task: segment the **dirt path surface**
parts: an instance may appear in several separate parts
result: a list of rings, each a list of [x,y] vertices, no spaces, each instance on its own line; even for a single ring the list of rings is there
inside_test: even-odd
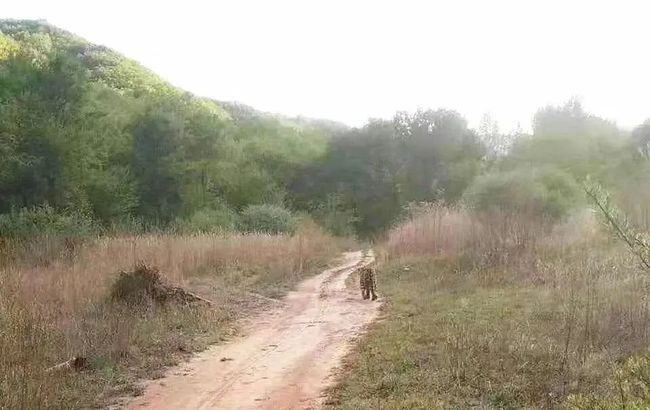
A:
[[[372,261],[372,254],[364,257],[361,252],[346,253],[340,265],[304,281],[284,299],[282,305],[259,316],[246,325],[246,336],[237,338],[224,345],[218,345],[194,357],[190,362],[170,370],[165,378],[150,383],[143,394],[128,405],[129,409],[314,409],[321,406],[321,394],[331,381],[333,371],[350,348],[353,341],[378,314],[379,303],[362,300],[357,286],[347,289],[344,281],[357,268]]]

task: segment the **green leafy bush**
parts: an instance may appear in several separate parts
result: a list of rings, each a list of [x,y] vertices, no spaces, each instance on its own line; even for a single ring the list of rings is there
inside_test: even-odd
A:
[[[519,169],[513,171],[492,173],[477,178],[464,195],[464,201],[473,209],[480,212],[501,212],[518,213],[555,219],[559,219],[565,216],[583,200],[578,186],[572,177],[561,171],[551,168],[529,170]]]
[[[282,233],[293,234],[297,228],[297,221],[290,211],[280,206],[267,204],[261,205],[251,205],[245,208],[241,214],[240,229],[245,232],[259,232],[275,234]]]
[[[69,236],[77,236],[88,235],[96,229],[91,219],[78,214],[60,212],[48,205],[44,205],[39,207],[25,208],[5,214],[0,214],[0,236],[4,236],[18,238],[28,238],[34,236],[52,235]]]
[[[227,231],[232,231],[236,229],[238,222],[238,215],[231,209],[224,205],[213,208],[208,208],[199,210],[195,212],[188,218],[177,221],[177,228],[182,232],[200,232],[205,233]]]

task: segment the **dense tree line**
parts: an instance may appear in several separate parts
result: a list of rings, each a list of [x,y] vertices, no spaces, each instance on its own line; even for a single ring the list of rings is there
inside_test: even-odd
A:
[[[465,120],[456,112],[444,110],[432,111],[419,111],[414,114],[398,113],[392,121],[379,120],[371,121],[361,129],[354,129],[331,140],[329,152],[324,160],[308,168],[301,179],[293,187],[297,202],[314,212],[325,211],[330,217],[333,213],[345,221],[333,221],[335,226],[343,227],[351,223],[361,234],[377,234],[395,221],[409,203],[440,200],[450,202],[458,200],[465,189],[479,171],[484,149],[476,133],[468,128]]]
[[[468,128],[466,122],[458,113],[445,110],[398,113],[392,121],[370,121],[364,128],[350,130],[332,139],[325,159],[310,166],[292,188],[296,203],[316,214],[324,214],[329,225],[340,230],[352,224],[358,233],[369,235],[379,233],[399,219],[413,203],[428,202],[461,203],[478,211],[516,213],[550,222],[566,217],[575,210],[587,206],[582,186],[588,175],[605,184],[640,222],[646,225],[650,224],[650,206],[645,206],[650,198],[650,163],[648,159],[649,121],[629,132],[619,129],[616,124],[585,112],[579,101],[572,99],[563,105],[542,107],[534,116],[532,135],[518,130],[502,134],[492,120],[486,118],[477,132]]]
[[[306,212],[337,233],[373,236],[395,223],[413,203],[441,201],[488,209],[496,207],[511,212],[524,208],[559,218],[580,203],[579,183],[590,174],[623,196],[639,195],[637,187],[649,181],[650,121],[628,133],[620,130],[616,124],[586,113],[578,101],[572,100],[562,106],[541,108],[535,115],[532,135],[519,131],[503,134],[488,116],[477,130],[471,130],[460,113],[448,110],[421,110],[414,113],[398,112],[392,120],[371,120],[362,128],[349,128],[333,121],[283,117],[261,112],[244,105],[199,98],[172,86],[133,61],[42,22],[0,20],[0,227],[19,226],[19,220],[67,221],[85,226],[166,227],[184,220],[187,227],[203,230],[211,226],[235,230],[238,218],[246,216],[249,226],[257,226],[251,215],[267,220],[273,216],[286,221],[285,208]]]

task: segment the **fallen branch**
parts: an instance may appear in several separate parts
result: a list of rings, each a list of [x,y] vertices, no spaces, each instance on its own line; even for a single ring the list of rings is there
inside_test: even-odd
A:
[[[187,304],[200,303],[210,306],[214,306],[213,302],[186,290],[180,287],[170,285],[164,280],[158,269],[141,264],[131,272],[121,272],[117,280],[113,285],[111,291],[111,299],[137,305],[147,300],[152,300],[158,303],[163,303],[172,302],[180,304]]]
[[[194,293],[188,291],[179,287],[167,287],[166,292],[170,298],[187,303],[201,303],[205,304],[209,306],[214,306],[214,302],[213,302]]]
[[[88,368],[89,364],[86,358],[76,356],[64,362],[58,364],[46,369],[46,373],[51,373],[69,371],[81,371]]]

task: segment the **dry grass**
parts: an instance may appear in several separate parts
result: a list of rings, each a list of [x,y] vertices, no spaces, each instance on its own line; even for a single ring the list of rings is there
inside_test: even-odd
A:
[[[461,209],[452,210],[434,207],[391,232],[382,250],[379,285],[390,301],[386,306],[387,319],[374,327],[360,348],[348,362],[350,373],[330,397],[333,405],[340,408],[424,409],[473,408],[564,408],[570,395],[609,395],[617,386],[610,381],[614,369],[627,358],[645,350],[650,342],[650,309],[647,298],[648,279],[628,253],[600,232],[588,212],[556,226],[548,226],[502,215],[475,216]]]
[[[457,254],[471,241],[479,229],[479,225],[461,208],[452,208],[431,204],[416,211],[412,218],[390,230],[384,247],[389,255],[393,258],[398,258],[403,256],[420,255]]]
[[[46,241],[47,250],[33,253],[24,252],[19,260],[13,259],[0,271],[0,350],[0,408],[84,408],[105,404],[116,396],[137,391],[135,381],[142,377],[155,377],[164,366],[177,362],[188,354],[220,340],[233,332],[233,320],[268,302],[267,297],[277,297],[306,275],[319,271],[340,249],[338,242],[312,225],[303,225],[295,236],[249,235],[232,234],[183,236],[155,235],[151,236],[89,239],[72,247]],[[147,304],[137,309],[110,301],[109,289],[121,270],[129,270],[141,262],[156,266],[169,282],[189,289],[213,301],[215,308]],[[88,357],[93,369],[80,374],[48,375],[44,371],[47,367],[76,355]]]

